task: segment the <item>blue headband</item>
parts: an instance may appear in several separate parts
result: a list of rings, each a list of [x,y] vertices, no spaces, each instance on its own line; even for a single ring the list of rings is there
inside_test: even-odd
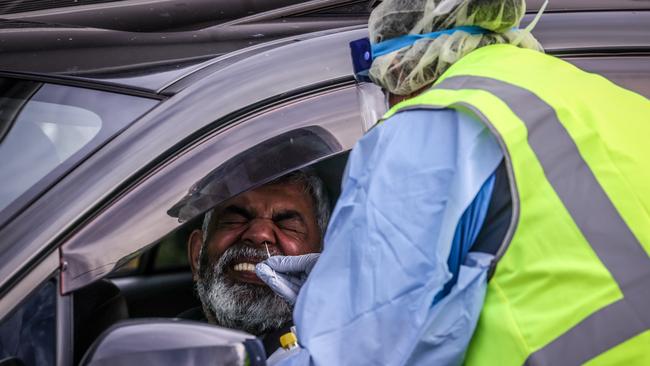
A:
[[[459,26],[453,28],[429,33],[423,34],[410,34],[394,38],[375,44],[371,44],[372,56],[373,60],[377,57],[387,54],[411,45],[421,39],[434,39],[442,35],[447,35],[452,34],[458,31],[462,31],[471,34],[484,34],[490,32],[489,30],[476,26]]]

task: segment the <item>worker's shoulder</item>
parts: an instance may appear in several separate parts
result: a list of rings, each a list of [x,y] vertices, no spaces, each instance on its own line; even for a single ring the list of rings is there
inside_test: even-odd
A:
[[[474,116],[468,113],[450,108],[443,108],[426,105],[416,105],[404,109],[400,109],[377,125],[383,128],[390,130],[414,129],[417,126],[419,130],[464,130],[468,128],[471,130],[482,129],[486,127]]]

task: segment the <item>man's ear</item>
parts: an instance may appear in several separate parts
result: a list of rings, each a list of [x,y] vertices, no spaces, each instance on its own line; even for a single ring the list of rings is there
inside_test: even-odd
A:
[[[194,229],[190,235],[188,241],[188,258],[192,271],[193,276],[193,280],[196,280],[198,277],[199,262],[201,249],[203,244],[203,232],[199,229]]]

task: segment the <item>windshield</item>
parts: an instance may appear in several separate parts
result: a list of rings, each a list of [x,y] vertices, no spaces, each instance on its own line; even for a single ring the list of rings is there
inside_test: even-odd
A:
[[[0,162],[0,179],[3,183],[0,192],[0,224],[62,176],[71,167],[103,142],[154,105],[157,101],[107,92],[58,85],[46,84],[34,82],[0,78]]]

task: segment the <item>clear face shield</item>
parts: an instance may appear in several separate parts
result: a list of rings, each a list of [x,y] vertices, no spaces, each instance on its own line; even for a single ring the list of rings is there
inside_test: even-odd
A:
[[[351,61],[353,65],[354,75],[357,82],[357,88],[364,128],[366,131],[376,124],[390,107],[389,98],[389,93],[373,83],[369,76],[369,72],[374,60],[377,58],[388,55],[394,52],[411,46],[416,42],[423,40],[433,40],[443,35],[449,35],[461,31],[469,35],[482,34],[488,32],[487,30],[476,26],[460,26],[450,29],[422,34],[409,34],[383,41],[373,45],[367,37],[350,42]]]
[[[355,78],[357,82],[357,94],[362,120],[364,132],[368,130],[378,122],[388,109],[388,103],[387,94],[384,94],[381,88],[372,82],[368,75],[368,72],[372,63],[372,51],[369,39],[368,37],[350,42],[351,55]]]
[[[364,128],[366,131],[373,126],[383,115],[390,108],[389,99],[389,93],[381,88],[375,85],[370,78],[369,73],[371,67],[375,59],[391,54],[396,51],[412,46],[416,42],[423,40],[430,40],[435,39],[443,35],[450,35],[456,32],[461,31],[470,34],[485,34],[487,30],[474,26],[461,26],[450,29],[422,34],[409,34],[387,40],[374,44],[370,42],[369,38],[363,38],[350,42],[351,61],[353,65],[354,75],[357,82],[357,87]]]
[[[522,0],[504,0],[496,1],[470,0],[402,1],[386,1],[372,11],[369,21],[369,29],[375,42],[366,37],[350,42],[351,59],[358,86],[361,110],[366,129],[376,123],[379,110],[386,110],[388,106],[375,88],[369,86],[371,70],[373,81],[395,95],[409,96],[431,85],[454,63],[477,48],[493,44],[510,44],[523,48],[543,50],[531,32],[547,4],[545,0],[534,20],[524,29],[517,28],[525,12],[526,1]],[[374,7],[378,1],[373,1],[370,6]],[[398,102],[406,98],[393,98]]]

